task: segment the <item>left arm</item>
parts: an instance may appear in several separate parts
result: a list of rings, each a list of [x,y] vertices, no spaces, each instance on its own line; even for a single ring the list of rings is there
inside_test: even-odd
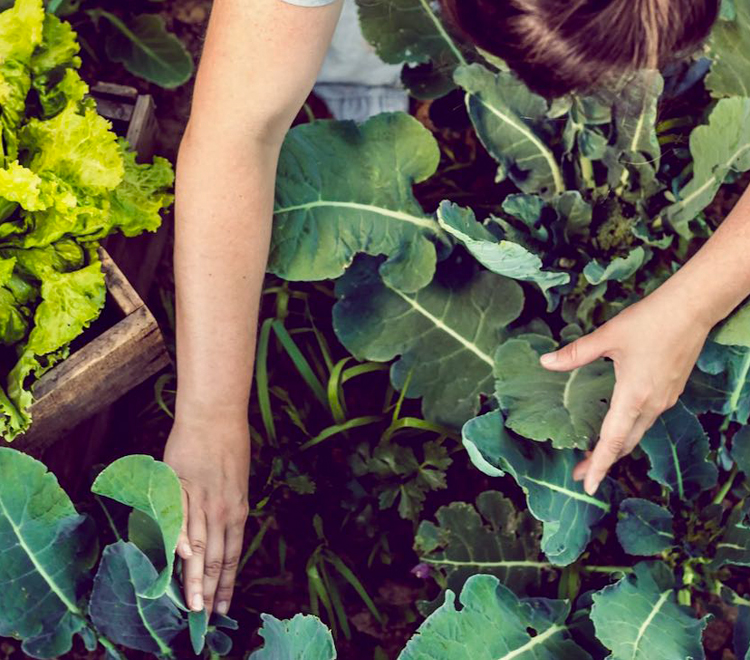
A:
[[[603,422],[599,440],[594,450],[574,468],[573,476],[577,480],[583,479],[586,492],[593,495],[615,461],[631,452],[662,412],[674,405],[683,390],[711,328],[731,313],[750,293],[750,188],[748,188],[727,217],[705,244],[683,267],[656,290],[589,334],[555,352],[542,356],[542,366],[555,371],[570,371],[602,357],[609,357],[614,363],[616,382],[609,410]]]

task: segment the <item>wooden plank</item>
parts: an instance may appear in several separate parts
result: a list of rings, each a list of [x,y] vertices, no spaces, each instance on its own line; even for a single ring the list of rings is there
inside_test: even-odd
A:
[[[133,101],[138,97],[138,93],[137,89],[131,86],[122,85],[108,82],[98,82],[91,87],[91,91],[96,94],[104,96],[108,95]]]
[[[157,124],[153,97],[149,95],[140,95],[136,100],[126,137],[141,161],[150,160],[154,153]]]
[[[27,453],[38,454],[79,423],[94,414],[155,373],[172,362],[165,349],[163,338],[154,318],[145,306],[141,306],[131,314],[44,375],[32,390],[37,398],[32,407],[32,425],[28,432],[18,437],[13,446],[19,445]]]
[[[138,295],[124,275],[122,271],[104,248],[100,247],[98,251],[102,262],[102,269],[104,273],[108,291],[124,316],[126,316],[130,314],[140,307],[144,306],[144,302]]]

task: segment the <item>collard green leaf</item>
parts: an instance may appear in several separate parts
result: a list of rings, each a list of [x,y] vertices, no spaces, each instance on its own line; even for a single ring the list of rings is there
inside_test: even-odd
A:
[[[161,530],[157,522],[149,515],[137,509],[132,509],[128,518],[128,540],[136,545],[148,558],[155,567],[163,567],[165,560],[165,555]]]
[[[196,655],[201,655],[206,642],[206,636],[208,629],[208,614],[205,606],[199,613],[191,610],[188,614],[188,624],[191,643],[193,650]]]
[[[750,657],[750,607],[743,605],[738,608],[737,617],[733,632],[733,649],[736,657],[740,660],[748,660]]]
[[[625,552],[634,555],[655,555],[670,547],[674,543],[673,518],[670,511],[648,500],[637,498],[627,498],[621,503],[619,509],[619,518],[616,529],[618,539]]]
[[[709,411],[721,414],[741,424],[746,424],[750,418],[750,348],[739,346],[723,346],[710,340],[706,343],[686,386],[683,401],[693,413],[701,413]]]
[[[442,20],[437,5],[426,0],[357,0],[361,28],[364,37],[371,43],[382,60],[390,64],[405,63],[402,79],[413,95],[423,99],[438,98],[453,89],[452,73],[457,65],[465,61],[459,41],[451,35],[447,24]]]
[[[187,82],[193,74],[194,64],[191,56],[180,40],[166,29],[163,17],[157,14],[143,14],[133,17],[127,23],[117,16],[102,9],[92,9],[87,12],[97,20],[104,18],[115,28],[105,42],[107,55],[112,61],[122,63],[128,71],[149,81],[168,89],[173,89]]]
[[[572,468],[583,458],[583,454],[575,450],[556,450],[545,444],[525,442],[513,439],[505,430],[501,412],[495,411],[468,421],[462,431],[463,442],[474,465],[488,476],[503,476],[507,471],[526,493],[528,508],[532,515],[543,523],[542,550],[554,565],[566,565],[572,563],[581,555],[591,537],[591,528],[609,512],[610,483],[607,479],[593,497],[583,491],[582,483],[572,480]]]
[[[739,470],[745,474],[746,478],[750,479],[750,426],[745,426],[735,433],[732,439],[731,455],[733,459],[737,464]]]
[[[0,448],[0,636],[13,636],[23,640],[23,653],[32,658],[47,658],[63,656],[71,650],[73,635],[81,630],[85,624],[79,604],[90,579],[90,570],[96,559],[96,545],[95,530],[91,520],[77,513],[72,503],[55,478],[42,463],[25,454],[9,448]]]
[[[146,455],[130,455],[116,460],[98,475],[92,486],[92,491],[96,494],[106,496],[149,515],[159,526],[161,531],[166,561],[166,567],[150,585],[143,581],[138,582],[138,595],[147,598],[159,598],[167,589],[172,573],[175,552],[183,517],[181,484],[174,471],[166,464]]]
[[[647,70],[639,73],[634,80],[616,95],[613,110],[616,132],[616,148],[628,157],[650,162],[657,169],[661,151],[655,127],[656,122],[658,102],[664,87],[664,80],[657,70]]]
[[[715,97],[750,96],[750,6],[741,0],[731,5],[731,12],[727,9],[729,5],[725,1],[722,7],[724,14],[723,20],[717,21],[712,30],[710,42],[710,53],[713,61],[711,69],[706,78],[706,86]]]
[[[435,281],[414,295],[387,286],[380,278],[373,259],[359,259],[337,283],[338,302],[333,311],[334,330],[343,344],[356,358],[383,362],[401,356],[391,369],[391,379],[396,389],[403,389],[411,372],[407,397],[423,397],[422,411],[428,420],[457,427],[477,412],[480,394],[492,392],[493,353],[505,326],[517,318],[523,306],[523,294],[517,282],[486,272],[479,273],[467,284],[448,286]]]
[[[556,349],[554,341],[549,339],[533,347],[528,340],[512,338],[501,345],[495,353],[496,396],[502,408],[507,411],[506,425],[522,436],[537,441],[551,440],[555,448],[575,448],[586,449],[599,432],[614,385],[614,372],[611,363],[602,359],[569,372],[553,372],[546,369],[539,362],[542,347],[548,351]]]
[[[524,593],[528,587],[540,584],[540,573],[549,563],[538,561],[541,528],[538,523],[525,512],[517,511],[511,501],[497,491],[486,491],[477,497],[476,507],[464,502],[454,502],[439,509],[435,515],[438,525],[425,520],[420,523],[415,540],[415,549],[420,556],[420,561],[441,570],[447,576],[447,588],[458,594],[467,580],[472,574],[485,573],[495,575],[505,585],[517,593]]]
[[[412,184],[424,181],[436,171],[440,156],[437,144],[431,133],[415,119],[403,113],[382,113],[360,125],[350,121],[318,121],[296,127],[288,132],[281,152],[276,185],[275,221],[268,270],[288,280],[318,280],[340,277],[359,251],[373,255],[387,255],[388,259],[380,268],[384,280],[401,291],[414,292],[431,282],[437,258],[434,243],[441,232],[436,221],[423,211],[412,192]]]
[[[724,532],[716,546],[716,552],[711,567],[718,568],[725,565],[750,566],[750,529],[742,523],[746,513],[738,506],[732,512],[727,521]]]
[[[572,640],[566,622],[570,607],[565,601],[548,601],[548,607],[542,609],[520,599],[492,575],[475,575],[467,581],[459,598],[463,607],[458,611],[455,605],[455,594],[451,591],[447,591],[445,603],[424,622],[399,656],[399,660],[455,660],[460,657],[475,660],[509,660],[513,658],[532,658],[540,660],[590,660],[590,656]]]
[[[148,559],[134,544],[120,540],[104,549],[89,603],[89,615],[97,628],[112,641],[127,647],[156,655],[171,655],[170,642],[187,625],[177,608],[166,594],[152,600],[141,596],[157,580],[157,572]]]
[[[608,265],[602,266],[597,260],[593,260],[584,267],[583,274],[587,281],[592,285],[597,285],[606,281],[613,281],[622,282],[634,275],[643,264],[646,257],[646,253],[643,247],[639,246],[630,251],[626,257],[616,258],[612,260]]]
[[[696,416],[679,400],[676,405],[664,412],[646,433],[641,441],[640,446],[648,455],[651,465],[649,476],[667,487],[683,500],[692,499],[704,490],[712,487],[717,483],[718,472],[715,464],[707,460],[709,449],[708,438]]]
[[[250,655],[249,660],[335,660],[337,656],[332,637],[330,632],[322,622],[314,616],[296,615],[293,619],[281,621],[268,614],[262,614],[263,625],[259,632],[264,639],[264,646]]]
[[[489,270],[497,274],[514,279],[537,284],[548,301],[548,310],[555,307],[556,298],[551,294],[550,289],[567,284],[570,280],[569,273],[544,271],[541,259],[521,245],[507,240],[498,241],[490,231],[477,221],[472,210],[460,207],[449,202],[443,202],[439,207],[437,215],[440,226],[448,233],[463,244],[474,257]]]
[[[545,196],[564,192],[565,186],[561,169],[544,136],[540,131],[548,110],[548,104],[542,97],[532,93],[519,79],[509,72],[494,74],[479,64],[458,67],[454,75],[455,82],[466,91],[466,102],[469,114],[480,139],[490,153],[521,190],[527,193],[539,193]]]
[[[734,97],[720,100],[709,116],[708,124],[696,127],[690,135],[690,150],[694,163],[693,178],[679,193],[677,201],[666,209],[664,213],[666,219],[678,233],[686,238],[690,236],[689,223],[710,203],[729,172],[743,172],[750,169],[750,98]]]
[[[677,604],[673,572],[664,562],[641,562],[634,567],[634,572],[612,585],[608,586],[594,594],[591,615],[599,639],[612,653],[609,657],[613,660],[659,660],[686,659],[701,660],[705,657],[701,639],[707,619],[695,619],[690,609]]]
[[[750,348],[750,301],[741,306],[721,324],[711,336],[712,341],[724,345],[739,346]]]

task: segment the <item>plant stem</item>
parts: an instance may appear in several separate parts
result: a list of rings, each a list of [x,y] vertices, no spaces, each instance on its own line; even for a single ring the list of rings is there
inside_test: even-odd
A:
[[[730,490],[737,474],[739,470],[737,464],[735,463],[731,470],[729,475],[726,481],[722,486],[712,501],[712,504],[721,504]]]
[[[633,567],[621,566],[582,566],[581,570],[585,572],[596,573],[616,573],[620,572],[625,573],[633,573]]]

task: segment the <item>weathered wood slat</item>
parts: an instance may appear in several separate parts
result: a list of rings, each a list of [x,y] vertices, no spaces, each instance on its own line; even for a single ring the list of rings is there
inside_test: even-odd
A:
[[[65,360],[42,376],[32,389],[36,400],[31,409],[32,425],[28,432],[18,437],[11,445],[28,453],[39,454],[79,423],[113,402],[125,393],[170,363],[170,358],[156,320],[137,295],[104,249],[100,248],[108,291],[124,315],[122,320],[71,355]]]

